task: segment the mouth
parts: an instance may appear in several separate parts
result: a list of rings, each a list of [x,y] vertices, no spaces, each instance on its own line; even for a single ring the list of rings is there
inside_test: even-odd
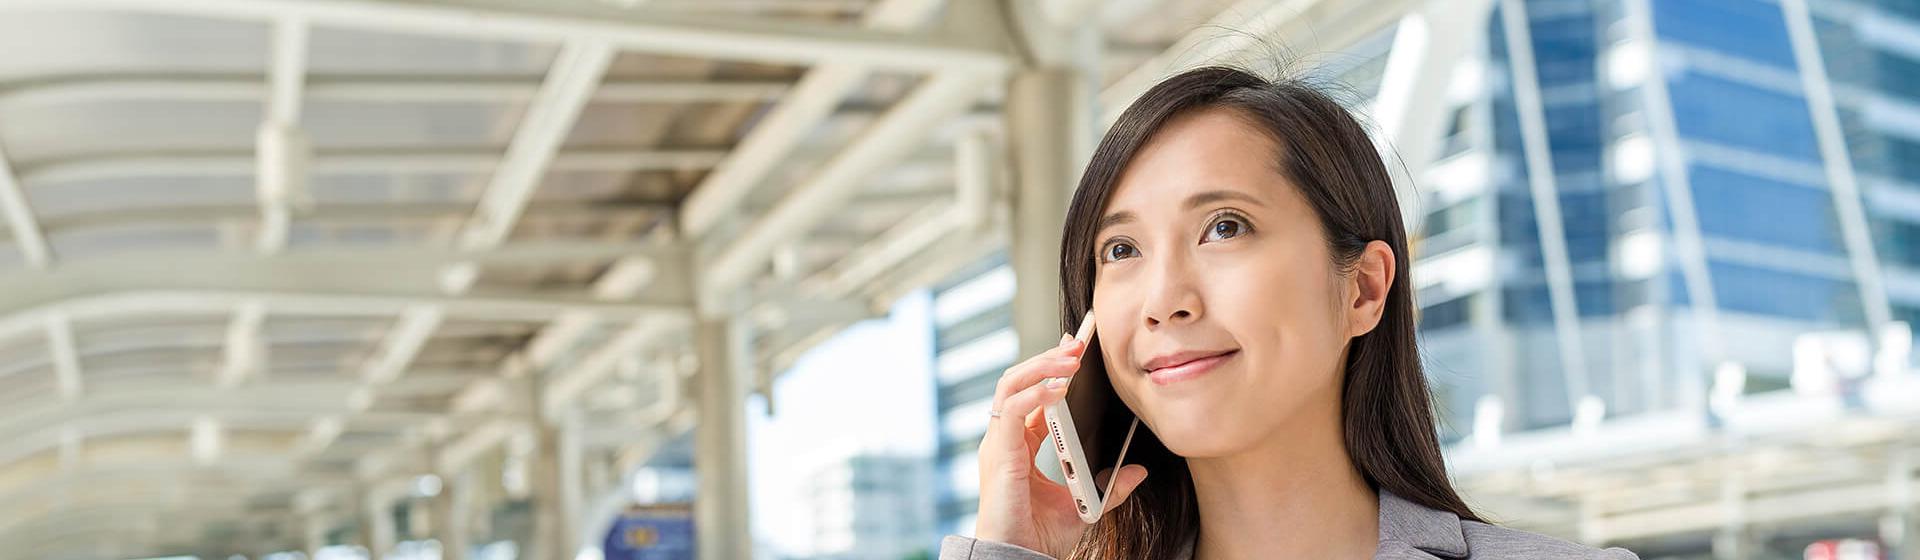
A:
[[[1209,372],[1238,353],[1236,349],[1223,351],[1184,352],[1155,358],[1147,362],[1146,373],[1156,385],[1166,385],[1196,378]]]

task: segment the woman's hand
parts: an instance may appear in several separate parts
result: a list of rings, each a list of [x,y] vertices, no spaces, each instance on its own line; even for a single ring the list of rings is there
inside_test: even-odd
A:
[[[1043,407],[1063,397],[1087,343],[1064,334],[1061,344],[1007,369],[997,384],[992,408],[1001,414],[990,421],[979,450],[981,482],[975,536],[980,539],[1016,545],[1058,558],[1067,556],[1088,526],[1080,520],[1070,489],[1045,477],[1033,461],[1047,432]],[[1147,475],[1144,466],[1125,465],[1104,508],[1109,511],[1125,500]]]

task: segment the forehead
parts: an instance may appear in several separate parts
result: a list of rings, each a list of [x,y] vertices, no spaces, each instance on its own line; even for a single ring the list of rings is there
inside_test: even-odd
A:
[[[1120,176],[1109,204],[1108,210],[1178,210],[1177,202],[1199,191],[1227,190],[1246,193],[1260,200],[1276,202],[1288,188],[1276,160],[1278,144],[1234,111],[1225,109],[1206,109],[1176,116],[1168,121],[1141,146]]]

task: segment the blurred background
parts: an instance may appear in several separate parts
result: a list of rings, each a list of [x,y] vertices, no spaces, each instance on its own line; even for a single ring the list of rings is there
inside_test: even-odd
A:
[[[1056,251],[1067,198],[1094,143],[1121,109],[1158,79],[1198,64],[1228,63],[1317,81],[1365,119],[1392,165],[1411,232],[1421,340],[1452,473],[1469,502],[1502,524],[1659,558],[1920,558],[1914,482],[1920,390],[1910,353],[1920,312],[1920,0],[0,0],[0,502],[0,558],[405,559],[930,559],[941,535],[971,533],[978,482],[974,456],[997,374],[1058,340]]]

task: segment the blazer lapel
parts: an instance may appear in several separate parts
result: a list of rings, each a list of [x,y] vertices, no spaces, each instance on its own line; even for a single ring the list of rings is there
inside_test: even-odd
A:
[[[1403,499],[1383,489],[1379,491],[1379,522],[1381,537],[1375,558],[1382,560],[1446,558],[1451,559],[1466,558],[1469,554],[1458,516],[1452,513],[1428,508]]]

